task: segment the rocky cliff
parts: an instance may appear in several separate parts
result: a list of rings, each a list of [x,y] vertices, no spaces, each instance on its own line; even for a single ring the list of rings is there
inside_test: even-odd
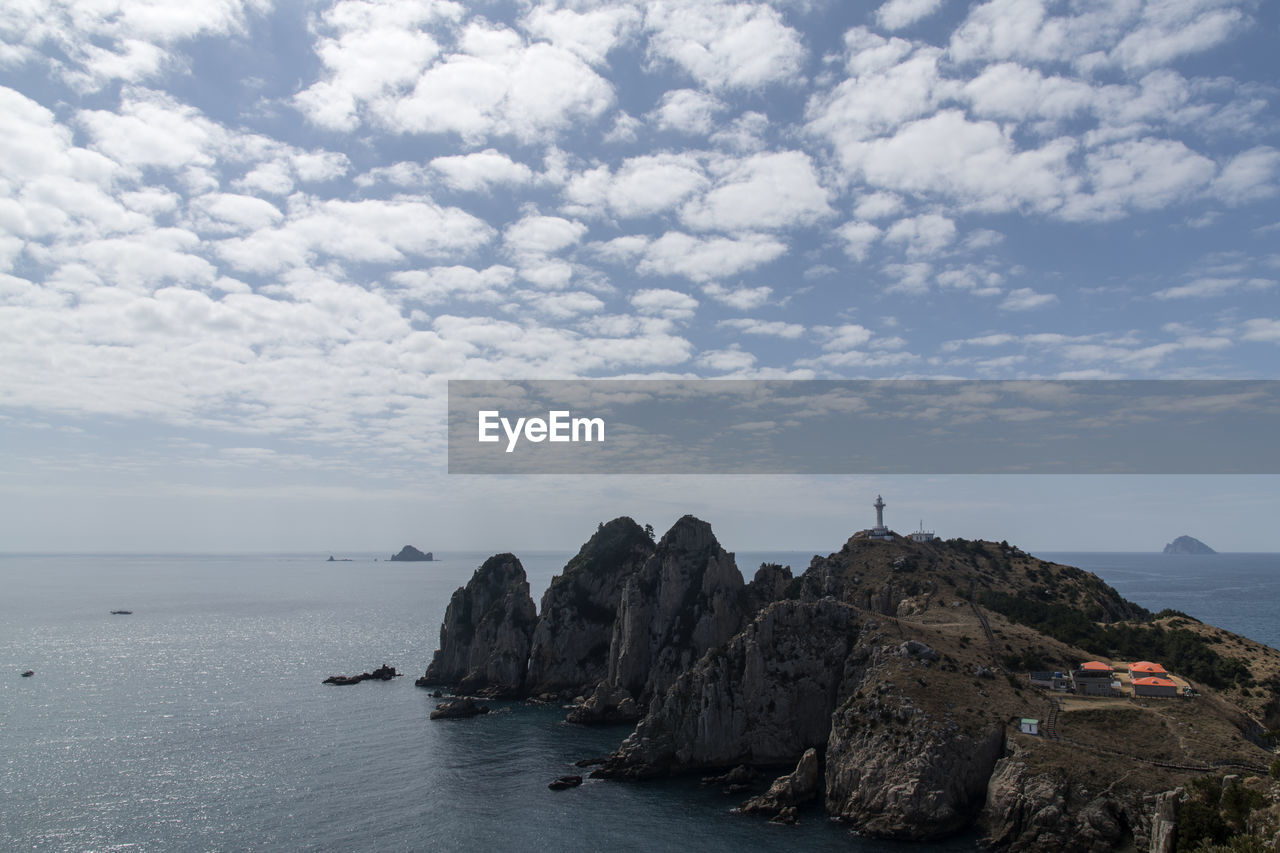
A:
[[[741,629],[745,616],[744,583],[732,555],[722,548],[707,523],[687,514],[672,526],[638,572],[626,579],[611,637],[607,684],[627,690],[642,706],[665,691],[710,648],[722,644]]]
[[[849,659],[858,634],[858,618],[853,608],[831,600],[818,602],[779,601],[765,608],[748,627],[723,646],[708,653],[659,699],[598,775],[638,779],[672,770],[743,763],[776,764],[793,763],[807,748],[825,746],[833,709],[861,675],[857,661]]]
[[[626,581],[640,570],[656,548],[650,537],[633,519],[621,517],[601,526],[552,582],[543,596],[538,620],[532,641],[528,680],[532,695],[547,693],[573,695],[589,692],[608,675],[610,645],[615,621]]]
[[[497,697],[514,697],[523,694],[536,614],[524,568],[513,554],[505,553],[488,558],[465,586],[455,591],[447,608],[440,632],[440,645],[419,685],[454,685],[460,692],[477,693]]]

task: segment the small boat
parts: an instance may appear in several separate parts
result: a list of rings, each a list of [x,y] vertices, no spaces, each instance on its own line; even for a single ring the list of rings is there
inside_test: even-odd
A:
[[[28,678],[34,675],[34,670],[27,670],[21,673],[21,677]]]
[[[121,610],[112,610],[109,612],[113,615],[132,615],[133,611],[120,609]]]

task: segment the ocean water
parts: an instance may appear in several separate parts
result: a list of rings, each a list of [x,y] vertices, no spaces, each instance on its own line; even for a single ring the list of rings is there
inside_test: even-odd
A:
[[[351,555],[353,562],[325,563],[322,555],[0,556],[0,850],[102,851],[315,850],[353,851],[538,849],[764,851],[784,846],[817,851],[914,850],[923,847],[862,840],[811,808],[795,829],[728,812],[737,802],[690,779],[640,784],[589,781],[578,789],[550,792],[545,783],[574,770],[573,760],[610,752],[630,729],[569,727],[558,709],[496,703],[497,713],[469,720],[429,722],[435,700],[411,683],[430,659],[448,597],[488,554],[459,552],[434,563],[373,562],[373,555]],[[1174,607],[1275,645],[1280,569],[1274,555],[1162,559],[1161,555],[1051,555],[1097,571],[1126,595],[1153,609]],[[536,600],[570,555],[566,553],[521,553]],[[362,671],[386,662],[409,674],[406,678],[341,687],[320,684],[327,675]],[[739,553],[738,562],[748,579],[762,560],[790,563],[797,573],[807,567],[811,553]],[[926,849],[973,849],[972,838]],[[133,616],[110,616],[111,609],[131,609]]]

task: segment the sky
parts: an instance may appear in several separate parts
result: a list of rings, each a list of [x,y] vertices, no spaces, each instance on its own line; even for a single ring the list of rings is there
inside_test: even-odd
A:
[[[7,0],[0,28],[0,551],[337,550],[576,548],[601,520],[627,513],[662,530],[687,511],[709,519],[728,549],[832,549],[870,522],[870,503],[883,492],[890,524],[1057,550],[1155,550],[1184,532],[1223,550],[1279,551],[1280,482],[1274,476],[1198,477],[484,477],[446,474],[445,388],[448,378],[893,378],[1058,379],[1275,378],[1280,345],[1280,75],[1277,4],[1233,0],[770,2],[703,0],[492,2]]]

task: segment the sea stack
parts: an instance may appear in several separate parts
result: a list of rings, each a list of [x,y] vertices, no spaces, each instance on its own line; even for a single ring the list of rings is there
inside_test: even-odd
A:
[[[440,632],[440,644],[424,676],[416,682],[421,686],[438,684],[455,686],[462,692],[494,697],[518,697],[523,693],[536,613],[523,565],[513,554],[503,553],[491,557],[478,569],[466,586],[456,590],[448,605]]]
[[[1187,554],[1198,555],[1217,554],[1215,550],[1199,540],[1189,536],[1184,535],[1178,537],[1163,548],[1163,554]]]
[[[640,570],[656,548],[650,535],[629,517],[621,517],[602,525],[566,565],[562,573],[553,579],[542,600],[537,627],[533,637],[528,680],[531,694],[566,694],[570,696],[590,691],[608,675],[610,643],[614,624],[626,581]]]

